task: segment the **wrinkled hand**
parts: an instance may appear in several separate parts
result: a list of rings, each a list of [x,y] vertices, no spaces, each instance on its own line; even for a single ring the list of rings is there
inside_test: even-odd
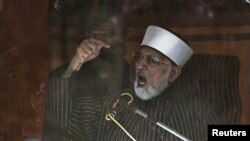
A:
[[[72,70],[76,70],[78,71],[81,67],[83,63],[94,59],[99,55],[100,51],[104,46],[104,48],[108,48],[111,46],[107,44],[99,40],[98,40],[91,38],[83,41],[78,48],[77,47],[76,53],[71,62],[70,67]]]

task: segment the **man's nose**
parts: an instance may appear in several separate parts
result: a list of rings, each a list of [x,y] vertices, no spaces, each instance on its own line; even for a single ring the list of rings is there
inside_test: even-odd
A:
[[[143,58],[141,59],[136,63],[137,69],[142,70],[146,70],[148,68],[148,64],[147,63],[146,58]]]

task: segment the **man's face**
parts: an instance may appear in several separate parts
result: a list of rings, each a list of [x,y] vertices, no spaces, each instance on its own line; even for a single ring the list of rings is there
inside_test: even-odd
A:
[[[136,71],[134,85],[135,92],[137,96],[143,100],[149,100],[159,95],[164,89],[168,87],[168,81],[172,67],[171,62],[165,57],[160,53],[153,49],[148,47],[141,47],[141,48],[138,53],[137,52],[133,58],[135,62],[135,67]]]
[[[88,34],[91,34],[86,36],[93,38],[100,40],[106,43],[110,44],[110,48],[107,51],[112,54],[115,55],[122,56],[125,54],[126,50],[125,46],[126,40],[126,33],[123,21],[120,17],[113,16],[115,17],[111,17],[101,23],[100,24],[97,29],[91,32],[88,32]]]

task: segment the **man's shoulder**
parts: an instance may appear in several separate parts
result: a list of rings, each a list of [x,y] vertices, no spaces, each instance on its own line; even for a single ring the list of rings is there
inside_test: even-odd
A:
[[[179,95],[174,97],[174,104],[177,105],[183,109],[191,110],[192,111],[196,113],[198,113],[202,111],[204,112],[205,111],[209,112],[210,111],[216,112],[216,113],[220,111],[219,107],[218,109],[218,104],[216,102],[212,101],[205,97],[201,96],[194,95],[190,94],[182,95],[181,94]]]
[[[66,70],[69,64],[64,64],[52,70],[49,74],[49,78],[61,78]]]
[[[62,78],[62,77],[67,69],[69,65],[67,62],[66,64],[64,64],[52,70],[49,74],[49,78],[55,79],[59,79]],[[88,62],[84,64],[79,71],[75,71],[72,75],[73,76],[75,76],[84,75],[87,71],[89,76],[91,74],[90,72],[94,73],[92,72],[94,72],[93,69],[93,68],[90,62]]]
[[[206,115],[214,113],[219,114],[220,112],[220,110],[218,104],[216,102],[212,101],[205,97],[191,97],[191,99],[189,103],[188,102],[188,107],[194,111],[195,113],[195,114],[199,115],[201,114]]]

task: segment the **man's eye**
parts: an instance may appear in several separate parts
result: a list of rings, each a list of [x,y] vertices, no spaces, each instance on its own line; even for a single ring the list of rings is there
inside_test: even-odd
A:
[[[151,64],[158,64],[159,60],[156,58],[149,57],[151,58],[149,59]]]

